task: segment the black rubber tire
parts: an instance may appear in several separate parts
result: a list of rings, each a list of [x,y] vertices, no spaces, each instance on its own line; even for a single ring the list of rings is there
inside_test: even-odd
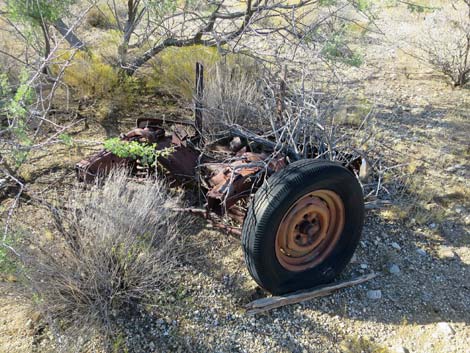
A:
[[[364,205],[362,189],[354,174],[338,163],[324,160],[302,160],[290,164],[284,169],[270,177],[257,191],[247,212],[242,231],[242,242],[246,264],[251,275],[261,287],[276,295],[313,287],[317,285],[331,282],[348,264],[357,246],[361,235],[364,219]],[[323,261],[314,267],[300,272],[287,271],[279,262],[275,253],[275,242],[277,230],[282,219],[293,203],[305,194],[320,189],[325,189],[335,191],[344,203],[345,217],[344,227],[339,239],[330,253]]]

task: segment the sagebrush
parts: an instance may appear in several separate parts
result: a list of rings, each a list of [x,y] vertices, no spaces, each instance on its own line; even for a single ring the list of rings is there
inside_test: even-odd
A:
[[[73,331],[88,331],[112,336],[115,322],[145,305],[152,302],[152,298],[166,288],[171,278],[171,271],[175,268],[181,248],[179,235],[181,231],[178,214],[174,211],[179,199],[174,195],[170,195],[161,181],[149,180],[138,184],[129,180],[125,172],[119,171],[107,178],[103,186],[96,186],[87,192],[76,190],[63,209],[53,208],[53,216],[57,231],[52,240],[33,236],[25,251],[25,263],[26,273],[32,293],[39,307],[53,323],[60,323],[60,328],[73,327]]]
[[[454,86],[465,86],[470,80],[470,0],[459,0],[452,5],[438,10],[426,17],[423,33],[421,34],[417,44],[420,51],[419,57],[449,78]]]

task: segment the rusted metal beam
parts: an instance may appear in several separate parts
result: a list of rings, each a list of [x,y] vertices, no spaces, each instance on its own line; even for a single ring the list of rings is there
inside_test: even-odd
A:
[[[195,91],[196,89],[195,106],[195,126],[199,134],[202,132],[203,114],[203,109],[204,87],[204,69],[202,63],[196,62],[196,84]]]

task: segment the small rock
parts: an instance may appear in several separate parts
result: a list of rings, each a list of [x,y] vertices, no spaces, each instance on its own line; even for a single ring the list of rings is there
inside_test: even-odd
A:
[[[419,247],[416,251],[416,253],[422,256],[426,256],[427,254],[425,250],[420,248]]]
[[[36,324],[42,319],[42,315],[39,311],[35,311],[31,313],[30,318],[34,324]]]
[[[398,265],[394,264],[392,264],[389,268],[389,272],[392,274],[398,274],[400,273],[400,269]]]
[[[395,353],[409,353],[409,350],[407,348],[400,346],[398,347],[393,348],[392,352]]]
[[[367,292],[367,296],[369,299],[376,300],[381,299],[382,295],[382,294],[381,290],[370,290],[368,291]]]
[[[455,333],[454,329],[453,329],[449,323],[445,322],[440,322],[437,324],[437,328],[442,334],[449,335],[454,335]]]
[[[17,277],[11,274],[10,274],[6,276],[6,281],[9,282],[17,282]]]
[[[455,209],[456,213],[460,214],[465,210],[461,207],[456,207]]]
[[[369,166],[366,159],[364,158],[362,158],[362,160],[359,172],[359,177],[361,181],[365,182],[367,181],[370,174]]]
[[[25,325],[27,329],[29,329],[30,330],[34,328],[34,324],[32,320],[30,319],[28,319]]]
[[[410,112],[412,113],[410,114],[417,115],[421,115],[423,112],[424,111],[423,108],[419,107],[415,107],[417,108],[411,108]],[[429,124],[425,127],[428,129],[431,129],[432,127],[433,126]]]
[[[451,259],[455,257],[455,254],[450,247],[445,246],[441,246],[438,251],[438,254],[440,258],[447,258]]]
[[[422,292],[421,299],[425,302],[430,302],[432,299],[432,295],[428,292],[424,292],[423,294]]]
[[[430,229],[435,229],[436,228],[436,224],[435,223],[431,223],[429,226]]]
[[[401,250],[401,248],[399,244],[395,242],[392,242],[391,244],[392,248],[393,248],[399,251]]]
[[[360,263],[360,268],[363,269],[367,269],[368,267],[368,265],[364,263],[362,263],[361,265]]]
[[[445,169],[447,170],[445,171],[449,172],[453,172],[457,170],[462,168],[462,165],[458,164],[457,164],[455,165],[454,165]]]

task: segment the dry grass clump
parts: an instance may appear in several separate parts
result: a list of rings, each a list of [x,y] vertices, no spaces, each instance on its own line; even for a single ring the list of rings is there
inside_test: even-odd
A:
[[[53,239],[32,238],[25,255],[26,276],[40,309],[55,323],[62,328],[72,328],[74,332],[91,332],[113,337],[115,322],[148,303],[168,285],[182,247],[179,239],[180,231],[178,215],[173,211],[179,200],[174,195],[170,195],[161,182],[150,180],[137,184],[129,180],[125,172],[120,171],[110,176],[102,187],[97,186],[86,192],[75,190],[65,209],[53,211],[57,234]]]
[[[365,337],[350,336],[343,340],[340,344],[340,351],[343,353],[389,353],[390,350],[372,341]]]
[[[220,84],[220,80],[225,80],[227,87],[231,84],[237,83],[238,80],[243,80],[242,84],[248,81],[251,83],[255,78],[260,77],[257,65],[255,61],[248,58],[242,54],[232,53],[220,53],[217,48],[200,45],[193,45],[186,47],[170,47],[166,49],[150,62],[150,71],[144,74],[147,87],[164,93],[177,96],[189,102],[194,98],[195,80],[195,66],[196,62],[201,63],[204,67],[205,96],[208,97],[214,94],[217,96],[221,94],[218,90],[223,88]]]
[[[248,68],[238,65],[230,65],[218,63],[211,72],[206,84],[204,94],[204,114],[205,130],[211,134],[216,132],[225,130],[227,126],[237,124],[249,128],[256,129],[269,127],[269,120],[263,118],[261,112],[264,99],[263,86],[259,78],[262,75],[254,75]]]

